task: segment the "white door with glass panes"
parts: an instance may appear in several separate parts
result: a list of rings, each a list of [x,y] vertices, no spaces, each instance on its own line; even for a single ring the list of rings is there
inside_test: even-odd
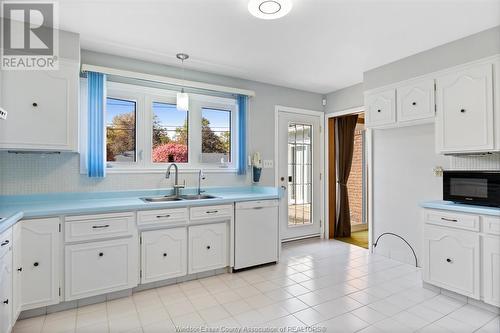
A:
[[[282,240],[286,240],[319,235],[321,230],[320,219],[320,128],[321,119],[319,116],[285,112],[279,112],[278,119],[278,169],[279,183],[285,190],[285,196],[280,205],[280,236]]]

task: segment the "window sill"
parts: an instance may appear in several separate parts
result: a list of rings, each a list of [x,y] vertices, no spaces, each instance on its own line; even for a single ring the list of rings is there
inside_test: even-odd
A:
[[[164,168],[127,168],[123,167],[107,168],[106,171],[107,174],[162,174],[166,172],[167,166]],[[184,169],[179,167],[179,174],[193,174],[198,173],[201,168],[204,173],[210,173],[217,174],[215,173],[226,174],[236,174],[238,169],[232,168],[216,168],[212,167],[204,168],[203,167],[199,168],[188,168]]]

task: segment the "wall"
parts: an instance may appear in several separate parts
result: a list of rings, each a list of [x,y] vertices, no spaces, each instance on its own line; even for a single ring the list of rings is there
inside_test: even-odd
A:
[[[163,174],[110,174],[102,181],[94,180],[79,174],[79,158],[77,154],[46,155],[18,155],[0,152],[0,194],[15,194],[57,192],[92,191],[105,191],[125,189],[131,189],[154,188],[170,186],[170,180],[165,180]],[[263,159],[274,159],[274,119],[275,105],[281,105],[314,110],[322,110],[322,95],[268,84],[196,71],[185,70],[185,79],[252,90],[256,91],[256,96],[250,99],[249,106],[248,133],[248,154],[257,151],[261,152]],[[153,74],[182,78],[182,71],[178,68],[111,55],[82,50],[81,58],[83,63],[105,66]],[[219,174],[209,173],[205,182],[205,186],[216,185],[236,186],[250,184],[250,177],[240,176],[233,174]],[[263,169],[261,180],[261,185],[274,185],[274,169]],[[197,174],[181,174],[180,181],[186,179],[188,186],[195,186],[197,181]]]
[[[358,123],[356,127],[354,138],[354,143],[353,156],[350,175],[347,183],[349,202],[351,222],[351,225],[356,224],[361,224],[363,221],[363,147],[364,149],[363,140],[363,132],[364,126]]]
[[[326,95],[327,104],[325,108],[325,113],[330,113],[337,112],[356,107],[360,107],[364,105],[364,97],[363,95],[364,87],[363,83],[359,83],[333,92]]]

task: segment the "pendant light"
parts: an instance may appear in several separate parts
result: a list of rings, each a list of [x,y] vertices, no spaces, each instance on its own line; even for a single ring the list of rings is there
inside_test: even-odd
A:
[[[184,87],[182,87],[181,92],[177,93],[176,104],[176,108],[179,110],[184,111],[188,111],[189,109],[189,94],[184,92]],[[179,53],[175,56],[182,62],[182,76],[183,80],[185,80],[184,71],[184,61],[188,59],[190,55],[183,53]]]

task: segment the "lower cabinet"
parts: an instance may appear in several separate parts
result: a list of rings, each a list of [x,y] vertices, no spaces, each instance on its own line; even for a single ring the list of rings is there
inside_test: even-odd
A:
[[[138,280],[138,246],[137,237],[129,237],[129,238],[105,241],[71,245],[66,245],[65,250],[65,300],[67,301],[128,289],[137,286]]]
[[[189,249],[188,253],[189,257],[189,266],[188,273],[190,274],[221,268],[228,266],[228,254],[229,248],[228,243],[228,226],[226,222],[220,222],[189,227]]]
[[[12,248],[13,262],[13,266],[12,270],[13,274],[13,300],[12,304],[13,308],[13,321],[15,322],[19,316],[21,311],[22,303],[22,277],[23,273],[22,260],[22,223],[18,223],[13,226],[13,244]]]
[[[12,241],[12,230],[9,229],[0,235],[0,332],[5,333],[9,332],[13,325],[12,314]]]
[[[141,283],[147,283],[183,276],[187,274],[187,227],[158,230],[142,232],[141,241]]]
[[[22,311],[59,303],[60,299],[60,249],[61,243],[60,222],[60,218],[47,218],[43,219],[25,220],[21,221],[21,236],[22,240],[21,249],[21,267],[16,267],[22,269],[21,280],[21,303]]]
[[[483,278],[482,282],[483,284],[484,302],[500,307],[500,237],[487,235],[483,237]]]
[[[475,299],[480,299],[480,249],[479,236],[476,232],[456,230],[450,228],[425,225],[424,234],[424,281]]]

